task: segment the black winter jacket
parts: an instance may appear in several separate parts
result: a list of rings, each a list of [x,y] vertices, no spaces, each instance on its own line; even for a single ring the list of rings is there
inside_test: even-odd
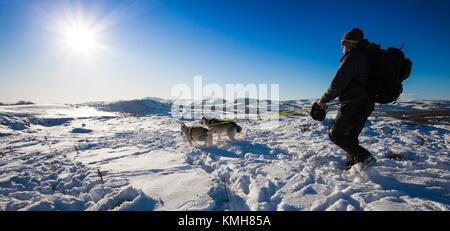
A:
[[[345,102],[361,100],[369,100],[367,88],[367,83],[369,78],[370,68],[370,63],[368,54],[365,53],[361,47],[366,46],[365,41],[358,43],[356,47],[348,52],[341,60],[341,64],[332,81],[328,89],[321,98],[321,102],[327,103],[339,96],[340,102]]]

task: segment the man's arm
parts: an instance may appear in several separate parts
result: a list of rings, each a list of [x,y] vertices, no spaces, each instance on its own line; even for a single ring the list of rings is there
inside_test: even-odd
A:
[[[353,56],[354,55],[350,54],[346,57],[345,57],[340,67],[336,73],[328,89],[321,98],[318,103],[319,106],[323,107],[327,103],[339,96],[346,88],[349,83],[353,77],[354,73],[353,60],[352,62]]]

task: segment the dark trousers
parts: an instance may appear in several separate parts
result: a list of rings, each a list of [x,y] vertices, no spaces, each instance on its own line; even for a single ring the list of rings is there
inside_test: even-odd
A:
[[[347,162],[354,164],[363,161],[372,154],[369,151],[359,145],[358,137],[362,130],[367,119],[374,109],[374,103],[365,100],[361,100],[347,104],[341,107],[332,126],[330,127],[329,134],[330,140],[342,149],[347,152]]]

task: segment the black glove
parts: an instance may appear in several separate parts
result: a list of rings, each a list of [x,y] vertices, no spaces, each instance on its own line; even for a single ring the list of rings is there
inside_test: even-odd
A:
[[[326,115],[326,107],[321,107],[315,102],[312,106],[312,110],[310,112],[310,116],[315,120],[319,121],[323,121],[325,119]]]

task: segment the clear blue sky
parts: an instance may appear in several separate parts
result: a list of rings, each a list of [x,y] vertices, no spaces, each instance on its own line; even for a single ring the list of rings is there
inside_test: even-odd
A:
[[[204,84],[215,83],[224,86],[228,83],[280,84],[280,99],[319,98],[327,88],[338,67],[342,52],[340,41],[344,33],[354,27],[361,28],[369,40],[380,44],[384,47],[405,45],[404,52],[413,62],[413,72],[404,85],[404,95],[409,98],[430,99],[450,99],[450,1],[445,0],[411,1],[347,1],[343,0],[323,1],[302,1],[226,0],[222,1],[210,0],[133,1],[105,0],[100,1],[0,0],[0,102],[15,102],[19,100],[28,100],[36,102],[78,102],[141,98],[149,96],[169,98],[171,88],[178,83],[193,84],[193,76],[202,75]],[[67,35],[64,31],[78,23],[95,31],[95,48],[83,53],[67,43]]]

